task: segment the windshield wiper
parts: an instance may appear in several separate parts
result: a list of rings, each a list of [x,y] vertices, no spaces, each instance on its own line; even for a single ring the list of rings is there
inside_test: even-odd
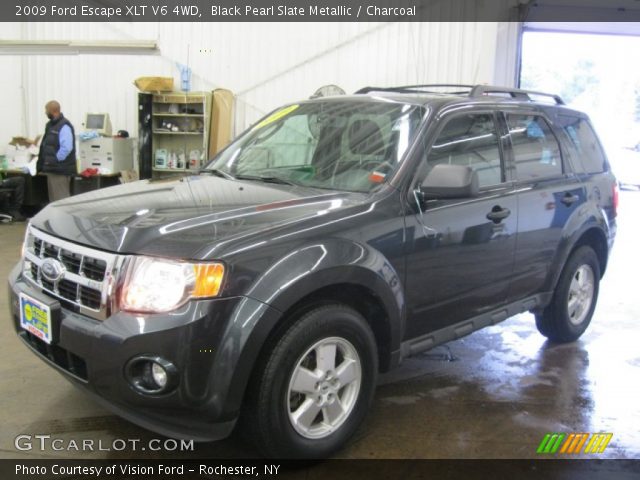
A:
[[[292,181],[288,180],[278,177],[272,176],[268,176],[250,175],[242,174],[235,176],[235,177],[219,169],[202,169],[198,171],[198,174],[209,173],[213,175],[231,180],[243,180],[260,181],[266,183],[271,183],[295,186],[297,184]]]
[[[294,182],[280,177],[270,176],[266,176],[250,175],[240,174],[234,178],[238,180],[243,180],[260,181],[266,183],[271,183],[287,185],[293,186],[298,185]]]
[[[201,169],[197,172],[198,174],[209,173],[219,177],[228,179],[232,180],[236,178],[233,176],[221,170],[217,169],[208,169],[204,168],[206,169]]]

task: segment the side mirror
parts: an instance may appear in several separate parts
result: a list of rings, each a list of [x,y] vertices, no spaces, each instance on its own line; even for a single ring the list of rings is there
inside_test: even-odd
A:
[[[424,199],[468,198],[474,197],[478,195],[479,184],[477,172],[468,166],[445,164],[438,164],[433,167],[421,185],[420,191]]]

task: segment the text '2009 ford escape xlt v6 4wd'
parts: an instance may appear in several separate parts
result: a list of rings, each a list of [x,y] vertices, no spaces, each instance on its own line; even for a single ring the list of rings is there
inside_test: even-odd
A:
[[[371,403],[378,373],[396,367],[403,358],[528,310],[534,313],[539,331],[556,343],[576,340],[589,325],[616,230],[617,186],[602,149],[586,115],[566,107],[558,97],[490,86],[412,86],[397,88],[365,88],[354,95],[316,99],[280,108],[254,125],[196,174],[174,180],[139,181],[54,202],[32,219],[26,231],[23,259],[10,276],[11,315],[18,335],[30,349],[106,407],[137,424],[165,435],[208,441],[226,437],[237,423],[267,456],[324,457],[335,451],[356,431]]]

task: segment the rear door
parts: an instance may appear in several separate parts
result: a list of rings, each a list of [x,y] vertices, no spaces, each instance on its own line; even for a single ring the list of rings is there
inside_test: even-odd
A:
[[[408,321],[406,338],[413,338],[478,315],[506,302],[514,260],[517,216],[517,203],[512,183],[505,168],[503,142],[506,135],[501,130],[494,111],[470,111],[448,113],[442,117],[431,142],[425,145],[426,155],[414,180],[414,188],[418,187],[434,165],[445,163],[471,166],[479,174],[480,194],[474,198],[424,201],[420,211],[407,217],[407,261],[406,290]]]
[[[543,288],[562,238],[565,227],[571,216],[585,200],[585,192],[577,177],[572,173],[563,155],[559,140],[551,127],[551,123],[542,111],[523,112],[519,111],[506,111],[503,118],[509,133],[509,144],[508,153],[511,157],[514,168],[518,200],[518,225],[517,246],[513,279],[511,286],[510,296],[514,298],[523,298],[540,292]]]
[[[616,181],[601,144],[591,124],[586,116],[577,114],[571,115],[560,114],[554,118],[554,122],[564,133],[574,172],[585,187],[588,199],[594,201],[598,210],[604,211],[611,230],[610,234],[615,235],[615,226],[617,195]]]

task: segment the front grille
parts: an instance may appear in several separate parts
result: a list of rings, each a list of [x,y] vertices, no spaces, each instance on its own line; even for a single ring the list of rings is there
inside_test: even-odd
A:
[[[61,247],[38,238],[34,238],[33,249],[35,255],[41,258],[53,258],[57,259],[65,266],[66,270],[72,273],[83,275],[93,280],[102,281],[105,275],[107,266],[106,261],[95,258],[83,256]]]
[[[47,293],[79,308],[81,312],[98,319],[103,319],[110,315],[111,291],[117,271],[122,261],[122,257],[71,243],[44,233],[30,226],[26,239],[23,275]],[[42,265],[47,261],[56,265],[56,278],[43,271]]]
[[[106,262],[93,258],[85,258],[82,266],[82,270],[85,275],[93,280],[102,281],[104,277],[106,268]]]
[[[29,332],[23,330],[20,334],[27,343],[36,351],[58,366],[79,378],[86,381],[88,379],[86,363],[84,359],[57,345],[50,345]]]
[[[59,254],[60,260],[68,271],[77,274],[81,273],[82,261],[82,256],[65,249],[61,249]]]
[[[101,299],[101,292],[97,291],[93,289],[82,286],[80,286],[80,299],[81,303],[93,309],[98,309],[100,305]]]
[[[57,287],[60,295],[65,299],[74,300],[77,298],[77,293],[78,285],[71,281],[63,279],[59,282]]]

